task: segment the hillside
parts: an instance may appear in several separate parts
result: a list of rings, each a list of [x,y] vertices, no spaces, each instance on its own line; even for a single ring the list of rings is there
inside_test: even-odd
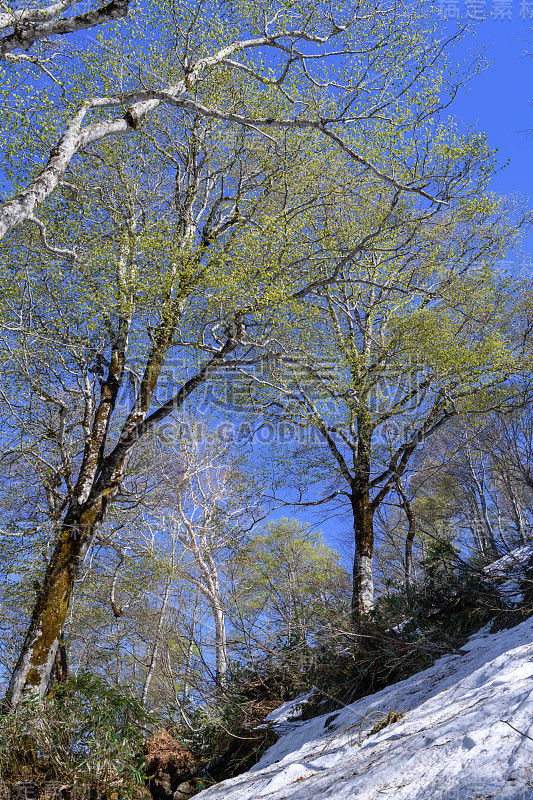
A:
[[[347,706],[338,713],[321,716],[305,722],[290,721],[299,703],[287,703],[270,716],[279,729],[282,736],[251,771],[217,785],[197,795],[203,800],[306,800],[310,798],[378,800],[389,797],[395,800],[526,800],[533,797],[533,619],[528,619],[515,627],[490,634],[488,625],[472,637],[460,651],[440,658],[430,669]],[[370,731],[391,712],[405,713],[401,719],[370,735]]]

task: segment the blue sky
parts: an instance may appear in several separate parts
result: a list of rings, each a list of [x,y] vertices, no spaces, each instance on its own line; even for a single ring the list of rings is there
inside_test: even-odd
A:
[[[464,22],[469,14],[485,13],[485,21],[471,20],[472,29],[458,49],[458,58],[467,59],[470,54],[484,52],[489,64],[481,73],[473,77],[467,87],[463,89],[450,109],[450,113],[461,123],[487,133],[490,148],[498,148],[498,160],[502,166],[509,158],[509,165],[498,174],[493,184],[493,190],[506,195],[519,195],[530,198],[529,205],[533,205],[533,132],[533,65],[533,43],[533,2],[526,3],[522,0],[472,0],[467,4],[466,0],[438,0],[437,7],[447,14],[459,13]],[[524,245],[526,259],[533,260],[533,236],[529,236]],[[446,26],[457,26],[457,21],[449,21]]]
[[[460,94],[450,110],[457,119],[487,133],[492,147],[497,147],[502,162],[510,158],[510,165],[499,176],[497,182],[498,190],[506,193],[519,192],[533,195],[531,184],[533,176],[533,137],[527,132],[533,129],[533,56],[528,56],[528,52],[533,53],[533,18],[525,20],[518,16],[518,0],[515,0],[514,15],[509,21],[490,17],[484,22],[475,24],[460,50],[466,55],[484,49],[490,63],[482,72],[474,77]]]

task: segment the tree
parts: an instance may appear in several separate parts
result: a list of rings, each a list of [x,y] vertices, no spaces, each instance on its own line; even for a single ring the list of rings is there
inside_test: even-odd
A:
[[[348,596],[349,577],[340,562],[339,554],[325,544],[323,535],[295,519],[279,518],[251,534],[227,561],[226,570],[231,578],[231,623],[241,638],[240,650],[247,662],[253,662],[262,655],[275,656],[282,650],[299,654],[307,647],[316,646],[332,637],[337,630],[342,630],[343,605]]]
[[[421,454],[413,466],[411,477],[412,504],[419,519],[420,529],[433,538],[449,538],[449,530],[453,529],[454,539],[464,552],[469,552],[476,563],[484,565],[528,540],[531,526],[531,487],[526,484],[518,467],[522,461],[527,443],[531,410],[527,397],[518,393],[517,408],[508,413],[494,412],[480,419],[475,416],[467,416],[450,424],[435,437],[431,450]]]
[[[319,488],[319,499],[306,501],[308,494],[292,495],[293,501],[311,505],[342,499],[351,509],[355,542],[352,609],[354,623],[374,606],[372,563],[374,543],[374,515],[406,472],[417,449],[452,418],[475,409],[487,411],[499,405],[508,375],[526,367],[515,347],[514,329],[509,326],[508,310],[512,304],[513,288],[507,289],[491,273],[489,265],[500,257],[502,244],[513,235],[512,224],[491,217],[493,208],[478,184],[478,201],[459,202],[455,210],[422,223],[405,208],[395,209],[390,228],[345,270],[338,285],[318,288],[297,307],[283,335],[286,363],[256,381],[263,393],[261,408],[273,419],[292,425],[294,431],[313,428],[319,436],[294,445],[286,468],[289,484]],[[351,223],[358,232],[365,225],[363,215],[354,213]],[[344,230],[350,230],[344,218]]]
[[[157,134],[123,148],[101,149],[75,178],[75,191],[49,214],[57,231],[68,229],[77,238],[74,265],[71,250],[49,246],[42,249],[23,231],[4,246],[3,307],[3,399],[9,422],[4,433],[13,442],[3,458],[6,469],[29,462],[46,498],[47,520],[51,525],[51,554],[8,694],[15,706],[27,685],[45,692],[74,586],[88,552],[128,474],[128,465],[136,444],[166,418],[183,407],[189,397],[217,371],[257,363],[276,308],[291,297],[302,296],[318,283],[335,281],[339,264],[324,264],[315,238],[301,233],[302,223],[318,201],[316,192],[309,190],[324,162],[307,160],[302,141],[287,138],[281,164],[271,142],[260,146],[247,131],[228,140],[216,125],[207,125],[189,116],[177,139],[163,119]],[[42,516],[35,506],[16,526],[42,525]],[[11,271],[21,247],[28,253],[23,268]]]
[[[191,420],[180,424],[173,432],[167,427],[165,445],[152,455],[153,470],[156,487],[151,494],[153,524],[159,532],[162,527],[171,528],[173,537],[182,550],[182,556],[174,570],[175,577],[186,581],[196,588],[209,605],[214,625],[215,653],[215,683],[219,696],[226,689],[228,670],[228,650],[226,626],[226,599],[220,573],[224,574],[224,565],[229,553],[237,551],[245,533],[254,523],[254,511],[259,513],[257,495],[252,483],[246,479],[235,455],[228,444],[215,432],[210,432],[205,426]]]
[[[416,515],[401,479],[397,479],[396,487],[402,507],[405,513],[408,523],[408,529],[405,541],[405,560],[404,565],[405,587],[407,592],[411,589],[413,570],[413,545],[416,534]]]

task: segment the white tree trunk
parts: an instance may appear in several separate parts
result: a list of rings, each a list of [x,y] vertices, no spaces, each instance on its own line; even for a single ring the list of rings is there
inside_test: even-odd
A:
[[[220,602],[215,602],[212,608],[215,626],[215,640],[216,662],[216,687],[218,692],[222,692],[226,689],[227,683],[228,662],[227,659],[227,643],[224,613]]]
[[[375,604],[374,595],[373,570],[372,558],[365,555],[356,556],[355,562],[355,570],[357,574],[359,589],[359,607],[362,614],[369,613],[373,608]]]
[[[163,628],[164,620],[170,592],[171,584],[170,579],[167,583],[160,612],[152,650],[151,658],[148,670],[146,676],[142,692],[141,701],[143,707],[146,707],[149,690],[157,661],[160,640]]]

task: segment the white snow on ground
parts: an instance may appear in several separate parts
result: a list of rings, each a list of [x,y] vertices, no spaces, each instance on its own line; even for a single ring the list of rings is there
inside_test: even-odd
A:
[[[345,707],[337,715],[329,714],[304,722],[289,722],[295,706],[308,698],[301,698],[275,712],[284,732],[280,739],[251,771],[219,784],[197,795],[202,800],[330,800],[489,800],[533,800],[533,619],[529,619],[514,628],[490,635],[488,626],[473,636],[460,652],[440,658],[430,669]],[[401,720],[370,736],[368,732],[378,720],[377,711],[385,715],[391,710],[406,713]]]
[[[486,573],[504,574],[507,569],[517,568],[517,571],[521,567],[527,566],[533,557],[533,544],[527,544],[513,550],[485,568]]]

